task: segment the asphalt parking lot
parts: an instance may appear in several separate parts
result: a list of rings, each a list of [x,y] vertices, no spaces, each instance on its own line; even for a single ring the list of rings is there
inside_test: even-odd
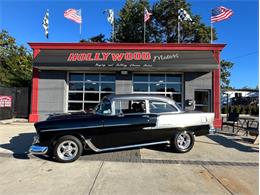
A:
[[[247,194],[259,194],[259,178],[258,174],[259,166],[259,146],[251,144],[253,137],[237,136],[226,134],[218,134],[211,136],[207,136],[197,137],[194,148],[189,153],[183,154],[172,153],[167,146],[156,146],[139,149],[127,150],[103,153],[86,152],[78,161],[68,164],[57,163],[46,157],[39,157],[33,156],[27,153],[32,141],[34,134],[34,128],[32,124],[24,123],[18,124],[10,124],[0,125],[0,194],[102,194]]]

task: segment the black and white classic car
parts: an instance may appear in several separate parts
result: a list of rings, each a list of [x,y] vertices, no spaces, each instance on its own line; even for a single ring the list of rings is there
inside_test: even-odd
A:
[[[194,137],[216,132],[213,126],[214,113],[206,113],[186,112],[182,111],[175,101],[164,96],[142,95],[110,95],[103,98],[101,102],[96,107],[94,113],[86,113],[84,112],[71,114],[53,115],[44,121],[35,123],[35,127],[37,132],[33,144],[30,149],[30,153],[35,154],[45,154],[49,155],[59,162],[72,162],[78,159],[81,155],[83,150],[90,149],[96,152],[100,152],[112,150],[161,144],[168,144],[174,152],[184,153],[190,151],[194,144]]]

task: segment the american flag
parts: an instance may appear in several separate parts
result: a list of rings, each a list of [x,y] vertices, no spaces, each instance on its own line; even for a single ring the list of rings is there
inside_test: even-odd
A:
[[[64,12],[64,17],[75,22],[80,24],[82,23],[81,10],[82,9],[77,10],[73,9],[69,9]]]
[[[228,19],[230,17],[233,15],[233,11],[230,9],[228,9],[222,6],[212,9],[211,23],[217,22]]]
[[[153,14],[149,12],[148,12],[147,8],[144,8],[144,22],[146,22],[151,18],[149,17]]]

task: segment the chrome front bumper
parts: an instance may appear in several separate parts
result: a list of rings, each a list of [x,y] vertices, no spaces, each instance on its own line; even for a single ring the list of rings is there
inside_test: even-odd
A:
[[[29,152],[32,154],[46,154],[48,150],[48,147],[35,145],[32,145],[30,148]]]
[[[29,150],[29,153],[34,154],[46,154],[48,150],[48,147],[44,146],[37,145],[39,144],[39,136],[37,135],[33,137],[35,138],[34,139],[32,145]]]

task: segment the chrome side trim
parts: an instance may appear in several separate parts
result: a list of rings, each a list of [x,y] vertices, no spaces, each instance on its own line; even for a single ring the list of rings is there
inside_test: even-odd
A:
[[[100,126],[92,126],[80,127],[76,127],[64,128],[52,129],[48,129],[42,131],[46,132],[60,130],[73,130],[82,129],[97,128],[103,127],[103,125],[98,125]]]
[[[34,154],[46,154],[48,150],[48,147],[35,145],[32,145],[29,150],[29,153]]]
[[[45,132],[60,130],[74,130],[83,129],[98,128],[108,127],[119,126],[128,126],[132,124],[115,124],[113,125],[106,125],[102,126],[104,125],[94,126],[78,127],[66,128],[50,129],[42,130]]]
[[[89,139],[85,140],[86,144],[94,151],[97,152],[101,152],[113,150],[120,149],[132,148],[136,147],[147,146],[161,144],[168,144],[171,142],[169,141],[165,141],[155,142],[142,144],[138,144],[123,146],[115,147],[100,149],[94,146],[94,144],[90,141],[92,140]]]
[[[101,152],[102,150],[95,147],[90,140],[91,139],[87,139],[86,141],[85,139],[86,144],[94,151],[97,152]]]

